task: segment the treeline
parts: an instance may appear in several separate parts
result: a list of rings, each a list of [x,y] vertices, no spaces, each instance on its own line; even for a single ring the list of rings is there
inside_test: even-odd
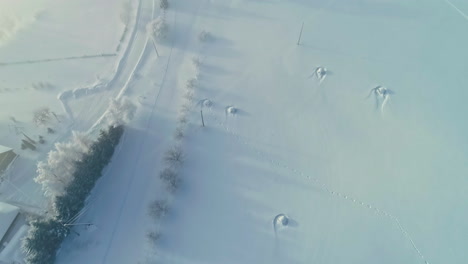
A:
[[[66,224],[83,209],[86,199],[94,187],[96,182],[102,175],[102,171],[109,163],[124,131],[123,125],[110,126],[107,130],[102,130],[98,138],[82,156],[79,160],[75,161],[72,180],[68,183],[63,194],[55,197],[52,204],[52,212],[49,212],[49,216],[42,218],[38,218],[30,222],[31,227],[26,238],[23,241],[23,248],[26,255],[26,262],[30,264],[49,264],[54,263],[57,251],[65,238],[70,232],[70,227]]]

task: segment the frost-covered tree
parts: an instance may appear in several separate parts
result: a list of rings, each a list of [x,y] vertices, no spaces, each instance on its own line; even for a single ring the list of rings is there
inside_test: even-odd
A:
[[[133,118],[136,111],[136,107],[134,103],[129,99],[126,96],[118,100],[116,99],[111,99],[110,105],[107,112],[106,119],[107,117],[107,122],[109,126],[116,126],[125,124],[129,122]]]
[[[148,241],[153,244],[157,242],[160,239],[161,235],[159,232],[155,231],[148,231],[146,236],[147,236]]]
[[[73,174],[75,170],[75,163],[81,159],[84,153],[88,152],[91,145],[92,141],[85,133],[73,132],[71,142],[60,142],[55,144],[55,149],[49,152],[47,160],[38,162],[37,169],[38,174],[34,180],[41,185],[47,197],[53,198],[64,193],[65,188],[73,178]]]
[[[165,20],[164,16],[159,16],[159,17],[152,21],[147,25],[147,31],[150,37],[157,41],[162,41],[168,38],[169,26]]]

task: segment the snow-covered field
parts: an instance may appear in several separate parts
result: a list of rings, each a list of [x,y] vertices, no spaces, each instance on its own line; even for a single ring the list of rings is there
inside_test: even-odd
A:
[[[0,102],[4,109],[0,113],[0,145],[12,146],[20,156],[1,185],[0,199],[30,208],[45,208],[46,203],[39,185],[34,182],[36,162],[45,159],[54,142],[68,140],[72,130],[95,132],[112,98],[128,97],[138,106],[137,114],[128,126],[122,142],[104,176],[98,183],[77,223],[93,223],[90,227],[76,226],[80,236],[70,234],[59,253],[57,263],[291,263],[465,263],[467,259],[468,230],[466,201],[468,197],[468,111],[466,82],[468,3],[461,0],[171,0],[165,17],[169,27],[168,40],[157,44],[159,56],[146,32],[146,24],[163,13],[157,0],[109,1],[6,1],[0,2]],[[175,194],[168,194],[158,176],[162,169],[164,152],[178,142],[182,145],[186,159],[181,169],[182,185]],[[185,138],[179,142],[173,138],[187,97],[185,93],[187,80],[198,76]],[[32,123],[33,112],[47,105],[62,120],[49,123],[58,132],[50,135]],[[170,212],[159,222],[148,216],[148,204],[155,199],[169,199]],[[31,137],[45,136],[47,142],[35,152],[20,149],[22,132]],[[154,244],[148,242],[146,232],[156,229],[162,237]],[[279,214],[284,214],[290,219],[286,227],[272,220]],[[208,39],[199,40],[202,31],[208,32]],[[200,109],[206,126],[201,126]],[[303,24],[301,40],[296,44]]]

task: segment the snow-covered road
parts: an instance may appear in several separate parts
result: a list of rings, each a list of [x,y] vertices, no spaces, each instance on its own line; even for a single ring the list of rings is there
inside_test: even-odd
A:
[[[83,263],[83,260],[88,260],[92,263],[135,263],[150,257],[146,241],[146,231],[157,223],[151,222],[147,214],[147,206],[150,201],[158,197],[163,197],[163,190],[157,173],[162,167],[162,154],[173,144],[172,135],[175,129],[179,104],[182,94],[178,84],[181,66],[188,58],[187,46],[195,40],[193,25],[196,18],[196,13],[179,14],[177,2],[173,2],[166,18],[171,28],[171,36],[166,47],[161,48],[161,57],[157,58],[150,44],[150,52],[146,52],[142,58],[138,60],[140,64],[131,74],[141,76],[133,82],[123,94],[135,98],[145,95],[139,99],[140,104],[137,115],[126,132],[119,151],[115,156],[104,177],[100,180],[91,197],[84,214],[78,221],[92,222],[96,227],[88,230],[84,229],[76,229],[81,233],[80,237],[71,238],[66,241],[58,259],[58,263]],[[198,8],[201,1],[192,2],[193,8]],[[121,77],[122,83],[126,79]],[[122,72],[130,72],[126,69]],[[177,46],[173,45],[177,41]]]

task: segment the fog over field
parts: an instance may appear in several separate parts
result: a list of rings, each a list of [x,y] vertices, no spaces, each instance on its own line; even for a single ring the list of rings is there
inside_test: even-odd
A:
[[[467,261],[468,139],[468,96],[466,66],[468,59],[468,2],[461,0],[170,0],[129,0],[5,1],[0,1],[0,133],[0,145],[19,155],[1,175],[0,201],[18,206],[25,215],[52,217],[55,197],[64,194],[72,173],[64,168],[81,160],[81,155],[90,151],[89,142],[98,139],[99,131],[123,123],[126,129],[112,157],[80,211],[62,224],[69,232],[57,252],[55,263],[172,263],[176,264],[227,263],[410,264],[459,264]],[[25,262],[20,239],[28,234],[27,220],[5,249],[0,249],[0,263]],[[61,153],[71,157],[67,164],[59,162]],[[36,148],[21,147],[25,140]]]

